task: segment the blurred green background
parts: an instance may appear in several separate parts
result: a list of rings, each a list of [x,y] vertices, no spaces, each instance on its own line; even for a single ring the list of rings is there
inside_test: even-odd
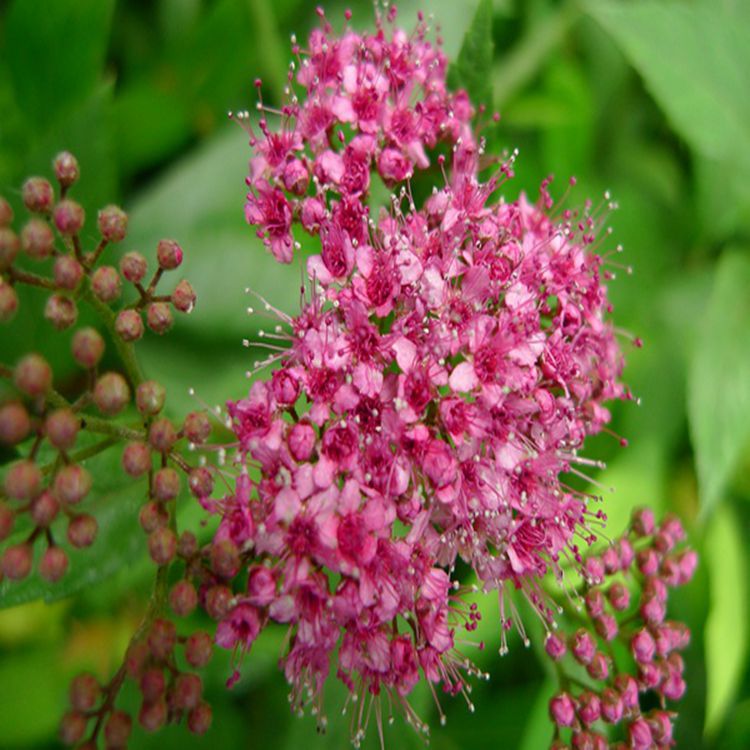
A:
[[[641,351],[627,346],[626,379],[643,404],[616,405],[613,428],[631,441],[625,450],[610,439],[592,440],[587,454],[609,461],[600,481],[615,488],[606,498],[613,536],[623,528],[631,508],[642,502],[683,516],[703,561],[693,585],[673,597],[672,616],[687,620],[694,635],[687,657],[688,692],[680,708],[678,747],[742,749],[750,746],[750,677],[747,664],[750,431],[750,4],[744,0],[695,0],[691,2],[494,0],[494,62],[487,72],[502,119],[490,139],[498,148],[521,148],[516,179],[506,187],[511,199],[522,189],[534,195],[542,177],[577,175],[576,199],[610,190],[621,207],[611,222],[633,275],[621,274],[610,286],[617,324],[645,340]],[[120,202],[132,214],[126,248],[151,253],[161,235],[177,237],[187,251],[184,275],[197,287],[198,307],[165,341],[147,337],[140,347],[148,373],[166,383],[175,414],[191,407],[189,384],[210,404],[243,394],[249,362],[240,340],[253,332],[242,290],[248,283],[290,313],[297,309],[298,268],[276,267],[244,223],[242,207],[249,149],[243,131],[226,121],[226,111],[254,106],[253,78],[262,76],[266,101],[274,101],[284,84],[291,31],[302,38],[316,21],[313,3],[303,0],[18,0],[0,5],[0,192],[19,207],[21,181],[33,172],[49,176],[51,157],[64,147],[78,154],[83,179],[73,192],[90,214],[106,202]],[[0,587],[0,748],[53,748],[70,675],[91,668],[105,678],[115,669],[142,610],[152,574],[133,518],[141,490],[115,485],[99,499],[112,512],[112,543],[98,542],[92,557],[97,585],[75,578],[77,596],[44,603],[37,589]],[[342,748],[348,745],[348,719],[337,715],[341,692],[333,686],[328,706],[330,732],[319,738],[312,719],[295,719],[289,714],[284,679],[276,668],[281,632],[264,635],[244,663],[242,681],[228,693],[229,658],[216,656],[205,678],[215,713],[214,730],[200,739],[177,726],[152,737],[136,729],[134,748]],[[509,657],[497,656],[496,603],[489,602],[481,633],[490,646],[477,660],[493,679],[475,689],[473,715],[460,700],[445,701],[449,724],[440,728],[427,695],[418,691],[414,702],[433,726],[432,748],[544,748],[550,734],[545,705],[552,689],[543,664],[516,641]],[[18,322],[0,332],[1,360],[12,362],[23,349],[38,348],[54,361],[59,378],[71,367],[65,337],[51,337],[33,292],[23,298]],[[446,51],[456,56],[476,4],[459,0],[432,0],[421,5],[441,22]],[[387,734],[389,748],[422,747],[422,743],[399,719]],[[352,3],[357,27],[372,25],[371,2]],[[410,28],[418,3],[402,2],[400,21]],[[339,26],[345,4],[329,1],[328,16]],[[136,706],[135,691],[124,691],[123,705]]]

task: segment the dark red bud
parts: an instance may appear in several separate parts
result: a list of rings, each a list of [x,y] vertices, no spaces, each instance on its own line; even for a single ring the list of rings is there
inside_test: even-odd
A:
[[[182,280],[177,285],[171,296],[172,303],[177,310],[184,313],[191,313],[194,307],[196,299],[196,295],[191,284],[187,280]]]
[[[52,445],[61,450],[69,450],[75,444],[78,432],[80,428],[80,418],[68,407],[55,410],[46,418],[44,427],[46,436]]]
[[[69,562],[67,555],[64,550],[59,547],[49,547],[42,556],[39,566],[39,573],[42,578],[50,583],[54,583],[60,580],[64,576],[67,571]]]
[[[75,290],[78,286],[84,274],[84,269],[75,257],[68,255],[62,255],[56,259],[54,267],[54,277],[56,285],[62,289],[69,290]]]
[[[54,235],[52,230],[47,222],[38,218],[32,218],[24,227],[21,234],[21,245],[24,251],[31,257],[36,260],[43,260],[49,257],[52,253],[54,245]]]
[[[115,321],[115,328],[116,332],[125,342],[132,343],[142,338],[145,328],[141,314],[137,310],[131,309],[126,309],[119,312]]]
[[[19,306],[19,302],[18,297],[13,287],[0,278],[0,323],[8,323],[14,318]]]
[[[15,581],[21,580],[27,577],[31,571],[33,560],[33,550],[30,544],[24,543],[10,546],[6,548],[2,556],[2,560],[1,564],[2,572],[8,579]]]
[[[138,283],[143,279],[147,272],[147,261],[140,253],[134,252],[130,252],[123,256],[120,262],[120,270],[124,278],[131,283]]]
[[[166,396],[166,390],[161,384],[155,381],[147,381],[140,384],[136,390],[136,404],[140,413],[145,416],[153,416],[159,413],[163,409]]]
[[[162,502],[166,502],[174,499],[179,495],[181,483],[179,475],[176,470],[170,467],[165,467],[156,472],[153,479],[152,493],[155,499]]]
[[[213,654],[213,643],[211,638],[208,633],[202,632],[195,632],[187,640],[185,646],[185,654],[187,662],[192,666],[196,668],[201,668],[208,664]]]
[[[111,242],[119,242],[123,240],[127,234],[128,218],[127,214],[118,206],[110,205],[100,210],[97,219],[98,228],[104,240]]]
[[[177,242],[173,240],[162,240],[158,243],[157,250],[157,257],[160,268],[167,270],[173,270],[181,265],[183,257],[183,253],[181,248]]]
[[[154,657],[159,660],[165,660],[171,654],[176,642],[176,630],[175,626],[172,622],[162,619],[156,619],[153,624],[148,637],[148,645],[151,652]]]
[[[80,173],[78,161],[70,152],[63,151],[56,156],[53,162],[53,169],[57,180],[63,189],[67,189],[76,182],[79,178]]]
[[[112,372],[102,375],[97,381],[93,393],[93,400],[95,404],[104,415],[115,415],[121,411],[128,403],[130,399],[130,389],[125,379],[119,373]]]
[[[83,714],[72,711],[65,714],[61,722],[59,736],[64,745],[73,746],[80,742],[86,730],[88,722],[87,718]]]
[[[162,417],[155,420],[152,424],[149,430],[149,442],[153,449],[161,453],[165,453],[170,451],[177,440],[177,434],[175,428],[167,418]]]
[[[204,467],[199,467],[191,470],[188,481],[190,490],[193,495],[198,498],[206,498],[210,496],[213,490],[214,482],[210,471]]]
[[[149,534],[156,530],[167,526],[169,519],[169,515],[166,509],[158,503],[150,501],[143,505],[139,513],[139,522],[144,531]]]
[[[124,471],[131,477],[140,477],[151,468],[151,453],[149,448],[145,443],[133,442],[127,445],[123,452],[122,463]]]
[[[211,424],[205,412],[191,412],[186,416],[183,427],[183,431],[188,440],[193,443],[198,444],[204,443],[211,433]]]
[[[175,584],[170,591],[169,598],[170,605],[175,614],[181,617],[185,617],[194,611],[198,603],[198,596],[195,588],[190,581],[183,579]]]
[[[166,527],[162,527],[152,532],[149,536],[148,541],[149,553],[153,561],[158,565],[165,565],[173,559],[176,553],[177,547],[177,539],[175,533],[170,529]]]
[[[189,730],[194,734],[201,735],[208,731],[212,723],[212,710],[209,704],[205,702],[202,702],[189,712],[187,722]]]
[[[109,717],[105,725],[104,734],[108,750],[119,750],[127,747],[128,740],[132,729],[132,721],[129,715],[120,710],[115,710]]]
[[[46,394],[52,384],[52,370],[44,358],[37,354],[33,353],[23,357],[16,367],[14,373],[14,383],[19,390],[31,398],[35,398]]]
[[[120,296],[121,292],[121,279],[116,269],[112,266],[101,266],[95,270],[91,277],[91,285],[94,295],[103,302],[108,303],[112,302]]]
[[[4,197],[0,197],[0,227],[4,227],[8,226],[13,222],[14,214],[12,207]]]
[[[82,207],[77,203],[69,199],[62,201],[55,206],[53,217],[54,223],[58,231],[65,236],[74,236],[81,230],[85,222],[85,213]]]
[[[56,517],[59,511],[59,503],[56,497],[49,491],[43,491],[32,503],[30,509],[30,517],[37,526],[42,527],[48,527]]]
[[[81,501],[89,492],[92,486],[92,479],[90,474],[86,469],[79,465],[71,464],[60,469],[55,477],[53,488],[56,496],[61,503],[68,505],[74,505]]]
[[[56,329],[62,331],[74,325],[77,319],[78,313],[77,305],[73,299],[60,294],[53,294],[48,299],[45,307],[44,316]]]
[[[4,487],[5,493],[9,498],[19,500],[30,500],[36,497],[40,493],[42,481],[42,475],[40,470],[36,464],[30,460],[21,460],[12,465],[6,474],[4,482]]]
[[[0,271],[4,271],[12,266],[18,254],[20,247],[20,242],[18,236],[9,228],[0,228]]]
[[[28,434],[31,428],[31,421],[27,411],[22,404],[15,402],[10,402],[0,406],[0,442],[9,445],[14,445],[21,442]]]
[[[67,537],[72,546],[79,548],[83,548],[91,546],[95,540],[98,530],[98,524],[96,520],[93,516],[87,514],[83,514],[73,518],[69,523],[67,531]]]
[[[104,339],[95,329],[88,327],[79,330],[74,334],[71,347],[73,356],[76,362],[81,366],[87,369],[91,369],[97,365],[103,355],[105,347]]]
[[[47,180],[41,177],[32,177],[27,179],[22,188],[22,192],[23,202],[28,211],[39,213],[46,213],[51,210],[54,200],[54,192],[51,183]]]
[[[173,318],[172,313],[168,304],[163,302],[155,302],[148,305],[147,310],[147,323],[150,329],[156,333],[161,335],[170,330],[173,324]]]

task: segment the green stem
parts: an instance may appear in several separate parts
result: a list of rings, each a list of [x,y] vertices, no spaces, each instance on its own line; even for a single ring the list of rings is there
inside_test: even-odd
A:
[[[115,329],[115,315],[109,307],[96,298],[90,287],[90,282],[86,278],[82,288],[82,297],[87,300],[98,314],[110,333],[129,379],[135,388],[145,380],[135,354],[135,349],[132,343],[124,342]]]

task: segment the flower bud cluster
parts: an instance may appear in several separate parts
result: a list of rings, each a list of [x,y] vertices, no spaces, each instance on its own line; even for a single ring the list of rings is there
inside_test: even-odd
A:
[[[555,726],[555,748],[630,748],[641,750],[672,747],[675,715],[666,705],[681,700],[685,692],[684,663],[680,653],[689,644],[690,632],[684,624],[666,619],[669,589],[690,582],[697,564],[697,554],[681,545],[686,536],[677,518],[667,517],[658,526],[650,509],[641,509],[634,513],[629,532],[602,553],[587,560],[587,590],[584,597],[585,611],[590,623],[566,635],[562,630],[549,633],[545,645],[546,653],[557,665],[565,690],[552,698],[549,705],[550,716]],[[627,648],[631,659],[617,658],[612,644],[618,641]],[[573,665],[587,672],[587,682],[570,676],[568,671]],[[607,738],[619,730],[622,742],[610,745]],[[563,732],[568,733],[569,741],[563,741]],[[655,704],[660,708],[644,709]]]
[[[165,619],[156,619],[151,625],[145,638],[131,643],[121,668],[107,685],[100,685],[93,675],[86,673],[78,675],[70,685],[70,709],[61,722],[60,735],[64,744],[78,746],[89,735],[87,742],[94,748],[101,734],[107,750],[116,750],[127,747],[134,720],[128,713],[114,708],[114,699],[126,678],[133,680],[139,688],[142,698],[136,722],[148,732],[156,732],[168,723],[177,723],[184,719],[189,730],[196,735],[204,734],[210,727],[212,720],[212,710],[202,697],[203,685],[200,676],[194,672],[180,669],[176,651],[179,646],[189,668],[203,668],[212,656],[212,640],[206,632],[196,632],[188,637],[179,636],[173,623]]]

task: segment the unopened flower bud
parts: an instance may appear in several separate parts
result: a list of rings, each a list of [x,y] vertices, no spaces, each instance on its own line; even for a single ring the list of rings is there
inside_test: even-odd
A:
[[[154,621],[149,633],[148,640],[148,645],[154,658],[163,661],[169,657],[176,643],[176,629],[174,624],[168,620],[158,619]]]
[[[166,682],[162,668],[158,667],[150,667],[144,671],[140,678],[139,685],[142,694],[145,701],[150,702],[154,701],[163,695],[166,689]]]
[[[0,406],[0,443],[7,445],[14,445],[23,441],[28,434],[31,428],[31,421],[27,411],[22,404],[15,402],[10,402]]]
[[[169,514],[163,506],[153,501],[149,501],[143,505],[139,513],[139,522],[144,531],[149,534],[157,529],[165,527],[169,522]]]
[[[31,545],[27,543],[8,546],[3,553],[1,563],[2,573],[9,579],[15,581],[21,580],[27,577],[31,571],[33,560],[33,551]]]
[[[126,309],[120,311],[115,320],[115,331],[125,342],[130,343],[134,342],[142,338],[145,328],[141,314],[136,309]]]
[[[147,472],[152,466],[150,449],[145,443],[137,442],[131,442],[124,448],[122,459],[122,465],[125,472],[130,476],[135,478],[141,476]]]
[[[644,719],[639,717],[632,722],[628,727],[628,736],[630,747],[634,750],[648,750],[653,747],[653,738],[648,724]]]
[[[635,633],[631,640],[631,650],[636,661],[641,664],[644,664],[652,661],[654,657],[656,649],[656,645],[654,639],[651,634],[647,629],[643,628]]]
[[[150,329],[156,333],[161,335],[170,330],[173,324],[173,318],[171,310],[168,304],[163,302],[155,302],[148,305],[147,310],[147,323]]]
[[[601,703],[601,714],[603,719],[608,723],[615,724],[619,723],[622,718],[624,710],[622,699],[617,691],[611,688],[607,688],[602,692]]]
[[[587,666],[587,671],[590,677],[599,681],[605,681],[609,676],[609,663],[605,655],[601,652],[597,652],[591,661]]]
[[[85,222],[85,214],[84,210],[79,204],[74,201],[68,199],[62,201],[55,206],[53,217],[54,223],[58,231],[65,236],[74,236],[81,230]]]
[[[170,467],[165,467],[155,473],[153,480],[152,492],[155,499],[162,502],[166,502],[174,499],[178,496],[181,484],[179,475],[176,470]]]
[[[555,661],[557,661],[563,657],[567,650],[564,640],[555,634],[549,634],[545,642],[545,652]]]
[[[21,233],[21,245],[24,251],[31,257],[36,260],[43,260],[47,258],[52,254],[54,246],[54,235],[48,223],[42,219],[36,218],[32,218],[24,227]]]
[[[4,271],[12,266],[18,254],[21,245],[18,236],[9,228],[0,228],[0,271]]]
[[[679,568],[679,585],[684,585],[690,582],[692,579],[698,564],[698,555],[693,549],[687,550],[678,556],[677,561]],[[2,439],[0,435],[0,440]]]
[[[617,611],[623,611],[627,609],[630,603],[630,593],[626,585],[616,581],[611,587],[607,593],[607,596],[613,608]]]
[[[98,530],[98,524],[94,516],[87,514],[82,514],[73,518],[69,523],[67,531],[67,537],[69,542],[76,548],[85,548],[91,546],[95,540]]]
[[[91,369],[97,365],[103,355],[105,347],[104,339],[95,329],[88,327],[79,330],[74,334],[72,342],[72,353],[74,358],[79,365],[87,369]]]
[[[632,528],[638,537],[650,536],[654,532],[655,526],[655,520],[653,511],[648,508],[638,508],[633,513],[631,523]]]
[[[600,616],[604,611],[604,597],[602,593],[599,589],[592,589],[585,595],[585,603],[586,609],[590,617],[595,618]]]
[[[62,255],[56,259],[53,272],[56,285],[62,289],[74,291],[78,286],[84,274],[84,270],[82,266],[75,257],[68,255]]]
[[[166,723],[167,717],[167,703],[163,697],[151,703],[144,702],[140,709],[138,718],[141,725],[147,732],[156,732]]]
[[[601,704],[599,696],[589,691],[585,691],[578,697],[578,716],[585,725],[589,726],[599,720],[601,713]]]
[[[181,280],[177,285],[171,296],[171,300],[174,307],[179,311],[185,313],[191,313],[194,307],[196,299],[196,295],[192,286],[187,280]]]
[[[199,735],[206,734],[212,723],[212,710],[209,704],[205,702],[200,702],[197,706],[190,711],[188,715],[187,723],[189,730],[194,734]]]
[[[54,193],[51,183],[47,180],[41,177],[31,177],[24,182],[22,189],[22,194],[23,202],[28,211],[39,213],[46,213],[51,210],[54,200]]]
[[[14,318],[19,306],[19,302],[17,294],[12,286],[0,278],[0,323],[5,323],[9,322]]]
[[[98,228],[102,238],[108,242],[119,242],[123,240],[127,234],[128,218],[127,214],[120,208],[114,205],[110,205],[100,210],[97,219]]]
[[[644,597],[639,610],[644,621],[652,625],[656,625],[662,622],[666,615],[666,606],[664,602],[655,597]]]
[[[188,481],[189,487],[191,492],[195,497],[200,499],[209,497],[213,490],[214,482],[210,471],[204,467],[199,467],[191,470]]]
[[[145,381],[138,386],[136,390],[136,405],[140,413],[145,416],[153,416],[159,413],[163,409],[166,396],[166,390],[161,384],[155,381]]]
[[[590,663],[596,652],[596,647],[593,639],[589,632],[584,629],[579,629],[571,639],[570,647],[575,659],[582,665],[586,665]]]
[[[0,227],[4,227],[8,226],[12,223],[14,216],[13,209],[6,199],[0,196]]]
[[[181,265],[183,257],[183,251],[176,241],[167,239],[159,241],[157,248],[157,258],[160,268],[167,270],[173,270]]]
[[[49,526],[58,514],[59,510],[59,503],[55,496],[49,491],[43,491],[32,503],[30,507],[30,517],[37,526],[45,528]]]
[[[178,543],[178,555],[184,559],[188,559],[194,556],[198,550],[198,541],[195,535],[191,532],[186,530],[180,536]]]
[[[597,634],[605,641],[609,643],[614,640],[618,633],[618,627],[617,622],[613,616],[607,613],[603,613],[600,617],[594,619],[594,624]]]
[[[127,747],[128,740],[132,729],[132,721],[129,715],[120,710],[114,710],[109,717],[105,725],[104,734],[107,748],[110,750],[119,750]]]
[[[213,643],[209,634],[204,632],[197,632],[189,636],[185,644],[185,656],[188,663],[195,668],[202,668],[210,661],[213,651]]]
[[[210,551],[211,569],[217,576],[229,579],[235,576],[239,570],[240,566],[240,555],[237,546],[229,539],[223,539],[218,541],[214,541],[211,546]]]
[[[73,746],[80,742],[86,730],[88,723],[88,719],[81,713],[72,711],[65,714],[61,722],[59,734],[62,743],[69,746]]]
[[[80,418],[69,408],[65,407],[53,411],[45,420],[44,428],[47,438],[53,446],[61,450],[69,450],[75,444],[78,432],[80,428]]]
[[[54,493],[60,502],[66,505],[74,505],[80,502],[89,492],[92,486],[92,479],[90,473],[80,465],[72,464],[64,467],[58,471],[53,484]]]
[[[17,388],[29,397],[34,398],[45,395],[51,386],[52,382],[52,370],[44,358],[37,354],[31,353],[22,358],[14,370],[14,382]]]
[[[120,259],[120,270],[124,278],[131,283],[137,283],[141,282],[147,272],[147,261],[140,253],[134,252],[129,252]]]
[[[656,552],[653,549],[649,548],[638,552],[636,557],[638,568],[644,576],[653,576],[658,572],[659,564],[659,558]]]
[[[127,674],[134,679],[139,678],[143,672],[146,664],[149,659],[150,655],[149,649],[144,641],[140,640],[130,645],[126,653],[124,664]]]
[[[38,466],[31,460],[25,459],[17,462],[11,466],[6,474],[4,482],[4,487],[5,493],[9,498],[17,500],[30,500],[38,496],[41,489],[42,475]]]
[[[48,299],[45,307],[44,316],[57,330],[64,330],[75,324],[78,314],[77,306],[74,300],[61,294],[53,294]]]
[[[171,450],[177,440],[177,434],[173,425],[167,418],[162,417],[155,420],[150,426],[148,440],[153,449],[161,453],[166,453]]]
[[[233,597],[233,593],[227,586],[221,585],[214,585],[206,592],[205,599],[205,609],[210,618],[216,620],[220,620],[228,613],[231,608],[231,604]]]
[[[64,550],[55,546],[47,549],[43,555],[39,564],[39,575],[46,581],[50,583],[54,583],[60,580],[64,576],[67,571],[69,562],[68,557]]]
[[[182,673],[176,679],[173,688],[173,692],[172,696],[174,704],[179,710],[187,710],[194,709],[200,702],[202,691],[202,682],[198,675],[190,673]]]
[[[188,440],[193,443],[198,444],[204,443],[211,433],[211,424],[205,412],[190,412],[186,417],[183,426],[183,431]]]
[[[95,404],[104,415],[114,415],[120,412],[126,406],[130,399],[130,389],[125,379],[119,373],[112,372],[102,375],[97,381],[93,393],[93,400]]]
[[[95,270],[91,277],[91,285],[94,295],[103,302],[108,303],[112,302],[120,296],[121,292],[121,279],[116,269],[112,266],[101,266]]]
[[[77,159],[69,152],[63,151],[56,156],[53,162],[53,168],[57,181],[64,190],[73,185],[79,178],[80,173]]]
[[[194,586],[190,581],[183,579],[175,584],[170,591],[169,598],[170,605],[175,614],[181,617],[189,615],[196,607],[198,603],[198,596]]]
[[[559,727],[569,727],[573,725],[575,718],[575,705],[570,695],[566,693],[562,693],[550,699],[549,708],[550,716],[554,722]]]
[[[161,527],[150,533],[148,540],[149,553],[153,561],[158,565],[165,565],[173,559],[176,553],[177,545],[177,539],[175,533],[170,529],[166,527]]]

